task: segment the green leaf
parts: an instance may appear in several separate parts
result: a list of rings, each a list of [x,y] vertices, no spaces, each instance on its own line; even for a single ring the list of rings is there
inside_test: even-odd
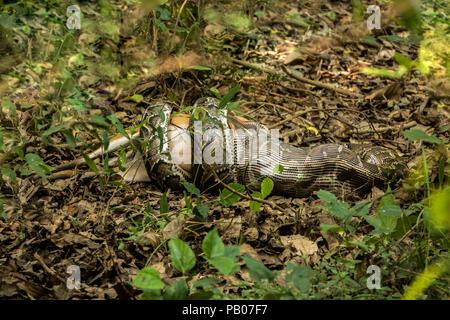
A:
[[[329,231],[337,233],[342,232],[344,232],[344,228],[340,227],[342,226],[332,225],[324,224],[320,224],[321,229],[321,233],[324,234],[325,234]]]
[[[414,66],[415,65],[414,61],[399,53],[395,53],[394,55],[394,59],[399,65],[403,65],[407,70],[411,70]]]
[[[257,201],[251,200],[249,206],[250,204],[250,208],[256,213],[258,213],[262,204],[261,202]],[[256,199],[256,198],[261,199],[262,199],[262,194],[259,192],[256,191],[252,193],[252,197]]]
[[[222,97],[220,93],[217,88],[213,88],[215,87],[209,89],[209,91],[211,91],[218,99],[222,99]]]
[[[160,126],[159,126],[156,128],[158,137],[160,142],[159,147],[159,152],[162,152],[162,150],[164,146],[164,131],[162,127]]]
[[[390,231],[383,227],[383,224],[381,220],[377,218],[367,215],[368,216],[364,216],[364,218],[366,221],[367,222],[375,228],[375,233],[381,234],[384,233],[390,233],[388,232]]]
[[[145,290],[141,296],[140,295],[140,300],[162,300],[163,298],[161,294],[161,290]]]
[[[193,283],[191,287],[191,291],[201,287],[201,288],[208,289],[214,288],[214,284],[218,282],[218,280],[214,278],[203,278],[198,280],[197,280]]]
[[[202,219],[202,221],[206,222],[208,218],[209,210],[210,210],[208,206],[200,201],[200,199],[197,199],[197,204],[194,208],[194,214]]]
[[[17,145],[15,145],[10,149],[15,153],[22,159],[24,159],[24,153],[23,149],[19,146]]]
[[[224,252],[224,256],[232,258],[234,258],[240,254],[240,246],[236,246],[232,245],[230,246],[226,246]]]
[[[223,256],[219,256],[212,259],[208,260],[219,272],[225,275],[229,275],[231,273],[239,271],[240,266],[236,263],[235,263],[233,258]]]
[[[363,36],[360,40],[370,43],[374,44],[378,44],[377,43],[376,37],[375,39],[374,37],[369,35],[364,35],[366,36]]]
[[[8,97],[4,97],[2,101],[1,107],[7,109],[11,112],[11,115],[15,117],[16,115],[16,108],[15,104],[11,102],[11,101]]]
[[[15,171],[10,168],[8,164],[4,164],[4,165],[1,171],[2,175],[9,177],[9,178],[14,185],[16,182],[16,175]]]
[[[160,214],[164,214],[168,212],[169,212],[169,207],[166,193],[164,192],[161,198],[160,203]]]
[[[89,110],[89,109],[82,100],[74,98],[70,98],[66,100],[69,101],[75,110],[82,111]]]
[[[159,13],[159,17],[161,20],[165,20],[167,21],[171,19],[171,15],[169,10],[165,8],[159,7],[158,7],[154,10]],[[164,2],[159,2],[162,4],[167,1],[162,1]]]
[[[344,219],[348,217],[350,213],[349,208],[349,204],[346,202],[338,202],[336,196],[333,194],[327,191],[323,190],[319,190],[317,194],[319,198],[325,202],[326,206],[326,208],[319,206],[319,207],[328,211],[332,214],[339,218]]]
[[[328,203],[338,202],[337,201],[337,199],[335,195],[328,191],[324,190],[320,190],[317,192],[317,196],[322,200]]]
[[[391,189],[388,187],[387,194],[383,196],[378,207],[376,212],[377,216],[381,223],[381,227],[383,233],[390,233],[395,231],[398,220],[398,217],[402,216],[402,211],[400,207],[396,204],[394,196],[390,193]]]
[[[94,125],[99,127],[108,128],[109,126],[109,124],[105,118],[101,116],[97,115],[93,115],[89,117],[89,122]]]
[[[408,40],[401,37],[397,35],[388,35],[384,36],[379,37],[385,39],[386,39],[390,41],[404,42],[408,41]]]
[[[110,144],[110,140],[106,131],[104,130],[102,130],[103,146],[104,150],[108,150]]]
[[[87,156],[89,155],[83,154],[82,155],[85,161],[88,166],[93,172],[97,174],[99,173],[98,169],[96,165],[92,159]]]
[[[297,266],[292,263],[289,261],[286,266],[286,275],[285,277],[286,281],[290,282],[294,280],[294,279],[298,277],[305,278],[310,278],[312,277],[314,272],[313,271],[310,267],[301,265]]]
[[[108,117],[112,123],[118,131],[120,133],[128,139],[130,140],[130,138],[128,134],[125,130],[122,123],[119,121],[115,114],[112,114],[109,116]]]
[[[296,266],[289,261],[286,267],[286,273],[285,280],[292,283],[295,288],[301,291],[306,292],[310,289],[310,279],[314,273],[312,269],[306,266]]]
[[[2,132],[0,130],[0,151],[1,149],[4,153],[6,150],[6,145],[4,143],[4,137]]]
[[[202,249],[207,259],[212,259],[216,257],[219,257],[224,255],[224,249],[225,247],[220,237],[216,228],[215,228],[209,232],[205,237],[202,243]]]
[[[192,69],[202,71],[209,71],[213,70],[209,67],[198,65],[193,65],[195,66],[191,66],[187,69]]]
[[[123,101],[133,101],[137,103],[141,103],[139,102],[143,101],[144,97],[142,95],[138,94],[134,94],[133,96],[128,96],[123,99]]]
[[[442,142],[440,139],[434,136],[430,136],[427,134],[422,130],[418,129],[409,129],[411,130],[402,131],[402,134],[407,138],[412,141],[421,140],[426,141],[432,143],[441,144]]]
[[[164,294],[164,300],[185,300],[187,296],[188,291],[185,280],[181,279],[176,281],[169,286],[166,290]]]
[[[250,17],[243,13],[238,10],[233,10],[226,13],[225,12],[224,20],[226,24],[236,30],[236,31],[245,33],[249,31],[249,29],[251,26],[252,22],[250,18]]]
[[[51,127],[45,131],[41,134],[41,138],[43,139],[44,143],[47,143],[47,137],[54,133],[55,133],[64,129],[69,125],[67,124],[61,124],[63,125],[53,126]]]
[[[158,290],[163,289],[165,285],[161,280],[158,271],[153,268],[147,267],[143,267],[145,268],[141,269],[132,283],[132,285],[138,288],[145,290]]]
[[[278,164],[274,167],[273,171],[274,173],[278,173],[279,174],[283,173],[284,169],[284,166],[280,164]]]
[[[359,203],[350,209],[350,214],[353,216],[364,216],[368,214],[369,210],[373,203],[373,201],[369,201],[371,202],[363,202]]]
[[[275,274],[269,269],[246,253],[243,257],[243,259],[245,262],[250,274],[251,278],[255,281],[262,281],[260,280],[266,279],[270,281],[273,281],[275,277]]]
[[[221,100],[219,104],[218,109],[224,109],[230,100],[234,97],[236,93],[240,90],[241,86],[242,85],[238,84],[231,89],[230,90]]]
[[[195,266],[196,260],[195,255],[191,248],[183,241],[179,239],[173,239],[169,241],[169,247],[171,255],[172,262],[175,268],[183,274],[190,270]]]
[[[329,17],[330,19],[334,21],[336,19],[336,15],[335,12],[331,11],[324,13],[324,15]]]
[[[219,199],[219,203],[226,207],[233,205],[235,203],[240,200],[240,196],[234,193],[229,190],[224,188],[220,193]],[[243,185],[236,183],[229,183],[228,186],[234,190],[241,193],[245,191],[245,187]]]
[[[42,177],[44,181],[47,181],[46,174],[46,173],[50,173],[53,168],[45,164],[43,160],[39,155],[31,153],[29,153],[25,155],[25,159],[30,168],[37,174],[41,177]]]
[[[262,204],[261,202],[251,200],[249,204],[250,207],[253,212],[258,213]]]
[[[389,70],[374,68],[363,68],[362,71],[365,74],[382,77],[391,78],[396,79],[401,77],[403,75],[399,73]]]
[[[402,211],[400,207],[397,205],[383,205],[378,208],[377,213],[387,216],[395,217],[399,217],[402,215]]]
[[[71,147],[76,148],[76,142],[75,138],[70,130],[62,130],[62,134],[63,134],[67,142]]]
[[[269,178],[265,177],[261,184],[261,195],[262,199],[265,199],[272,191],[274,186],[274,182]]]
[[[200,195],[200,191],[194,184],[187,182],[182,182],[183,185],[189,193],[197,195]]]
[[[188,299],[191,300],[209,300],[213,297],[215,293],[213,291],[205,290],[199,289],[201,290],[196,290],[193,294],[189,295]]]

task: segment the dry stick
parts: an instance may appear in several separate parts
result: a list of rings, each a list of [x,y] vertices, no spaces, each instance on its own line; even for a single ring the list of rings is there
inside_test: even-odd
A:
[[[403,270],[402,271],[410,273],[415,275],[418,276],[422,275],[422,273],[421,273],[407,269],[397,266],[395,268],[399,270]],[[437,279],[437,280],[446,282],[449,280],[447,279],[441,278],[439,277],[434,278]]]
[[[268,127],[268,129],[272,129],[285,123],[297,117],[312,111],[314,110],[312,108],[308,108],[305,110],[300,110],[291,115],[284,119]]]
[[[286,74],[302,82],[303,82],[319,87],[334,91],[348,96],[355,97],[363,97],[363,96],[357,93],[344,89],[338,87],[333,85],[320,82],[319,81],[311,80],[302,76],[301,75],[298,71],[285,67],[287,66],[281,65],[281,67]]]
[[[66,279],[65,279],[59,275],[53,270],[48,267],[41,256],[36,252],[35,251],[34,257],[41,265],[45,271],[53,276],[59,280],[64,283],[66,282]]]
[[[336,86],[309,79],[301,76],[299,72],[286,67],[282,64],[281,67],[286,74],[302,82],[308,83],[308,84],[323,88],[337,92],[348,96],[357,97],[364,97],[357,93],[337,87]],[[282,76],[283,74],[279,72],[272,69],[266,68],[257,64],[252,63],[245,61],[240,60],[233,58],[229,58],[232,62],[270,74],[277,76]]]
[[[386,126],[386,127],[377,128],[376,131],[372,129],[362,130],[350,130],[349,133],[352,134],[360,134],[375,133],[379,132],[380,133],[386,132],[386,131],[394,129],[394,128],[390,126]],[[411,121],[409,122],[403,126],[403,129],[408,129],[417,125],[416,121]]]
[[[251,63],[246,61],[240,60],[234,58],[230,58],[230,61],[253,69],[257,70],[273,75],[277,76],[281,76],[284,75],[280,72],[270,69],[264,67],[258,64]]]
[[[157,30],[155,22],[154,22],[156,20],[156,10],[153,10],[154,21],[153,21],[153,47],[152,49],[156,52],[158,52],[157,43]]]
[[[287,108],[283,106],[276,104],[263,101],[249,101],[251,102],[247,102],[241,105],[241,107],[251,105],[261,104],[263,107],[266,106],[271,106],[280,109],[289,113],[291,113],[293,110]]]
[[[284,212],[284,209],[272,202],[262,199],[254,198],[250,196],[248,196],[233,189],[226,184],[222,181],[214,170],[210,170],[214,176],[217,181],[225,188],[231,192],[241,197],[242,198],[252,201],[260,202],[260,203],[268,205],[273,209],[276,209],[280,211],[280,212]]]
[[[372,129],[356,130],[353,129],[348,132],[350,134],[366,134],[375,133],[380,134],[378,133],[383,133],[392,129],[394,128],[392,127],[383,127],[379,128],[375,129],[377,130]],[[290,136],[301,132],[305,129],[302,127],[303,128],[298,128],[284,133],[280,135],[280,138],[284,138],[286,136]],[[417,124],[414,120],[404,125],[403,129],[408,129],[415,126]],[[319,131],[321,132],[319,133],[329,133],[329,129],[323,129]],[[324,111],[320,109],[319,109],[319,111]]]

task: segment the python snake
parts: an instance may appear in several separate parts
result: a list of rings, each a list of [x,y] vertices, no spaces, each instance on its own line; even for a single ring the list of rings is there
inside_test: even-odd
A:
[[[268,177],[274,181],[273,194],[297,197],[305,197],[317,190],[324,189],[335,194],[354,195],[362,195],[370,191],[373,186],[384,188],[388,182],[394,183],[404,176],[407,167],[395,151],[382,147],[342,143],[326,144],[310,147],[295,147],[272,137],[265,126],[237,115],[224,108],[219,109],[219,100],[212,98],[201,98],[194,104],[191,115],[174,112],[169,104],[160,103],[148,108],[143,117],[144,124],[140,131],[140,137],[149,144],[143,153],[147,172],[151,179],[158,182],[161,187],[180,188],[183,182],[192,182],[200,188],[204,189],[217,184],[213,170],[224,183],[236,182],[247,186],[253,190],[259,190],[262,179]],[[262,144],[255,138],[264,137]],[[254,140],[259,143],[253,148]],[[198,120],[195,126],[194,117]]]

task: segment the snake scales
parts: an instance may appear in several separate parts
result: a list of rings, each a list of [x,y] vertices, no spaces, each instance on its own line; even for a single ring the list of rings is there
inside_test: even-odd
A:
[[[274,181],[273,194],[297,197],[304,197],[316,190],[323,189],[338,194],[351,195],[368,193],[374,185],[383,188],[389,181],[394,183],[404,175],[407,167],[394,151],[382,147],[341,143],[337,144],[325,144],[306,148],[294,147],[270,136],[266,127],[257,123],[235,115],[225,109],[219,109],[219,100],[212,98],[201,98],[194,104],[193,113],[201,123],[201,129],[192,124],[194,116],[174,112],[169,104],[158,104],[149,108],[143,116],[144,124],[140,131],[140,135],[148,144],[144,158],[147,172],[151,179],[156,181],[164,188],[179,188],[184,181],[193,182],[200,188],[207,188],[217,183],[211,170],[215,171],[224,183],[235,182],[246,185],[251,189],[259,190],[262,179],[268,177]],[[261,139],[263,143],[252,149],[253,138],[267,135],[269,139]]]

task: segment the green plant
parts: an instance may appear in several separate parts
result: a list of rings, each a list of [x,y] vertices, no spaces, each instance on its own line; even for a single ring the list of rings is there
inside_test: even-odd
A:
[[[226,275],[237,272],[240,268],[237,259],[242,259],[248,269],[255,286],[253,290],[247,290],[246,295],[250,297],[263,295],[265,299],[276,299],[293,297],[300,292],[307,293],[310,288],[310,280],[314,273],[308,266],[296,266],[290,262],[286,266],[284,279],[286,286],[278,283],[281,273],[272,271],[248,254],[240,255],[240,246],[225,246],[218,234],[217,230],[213,229],[204,237],[202,245],[202,255],[205,260],[220,273]],[[213,285],[218,281],[213,278],[204,278],[193,281],[193,271],[197,261],[193,250],[183,241],[179,239],[171,239],[169,243],[171,261],[176,270],[182,273],[183,278],[174,282],[169,287],[160,279],[160,275],[154,268],[146,267],[141,270],[131,284],[143,291],[140,299],[163,299],[167,300],[180,299],[219,299],[228,297]],[[240,283],[241,288],[249,288],[249,283]]]

